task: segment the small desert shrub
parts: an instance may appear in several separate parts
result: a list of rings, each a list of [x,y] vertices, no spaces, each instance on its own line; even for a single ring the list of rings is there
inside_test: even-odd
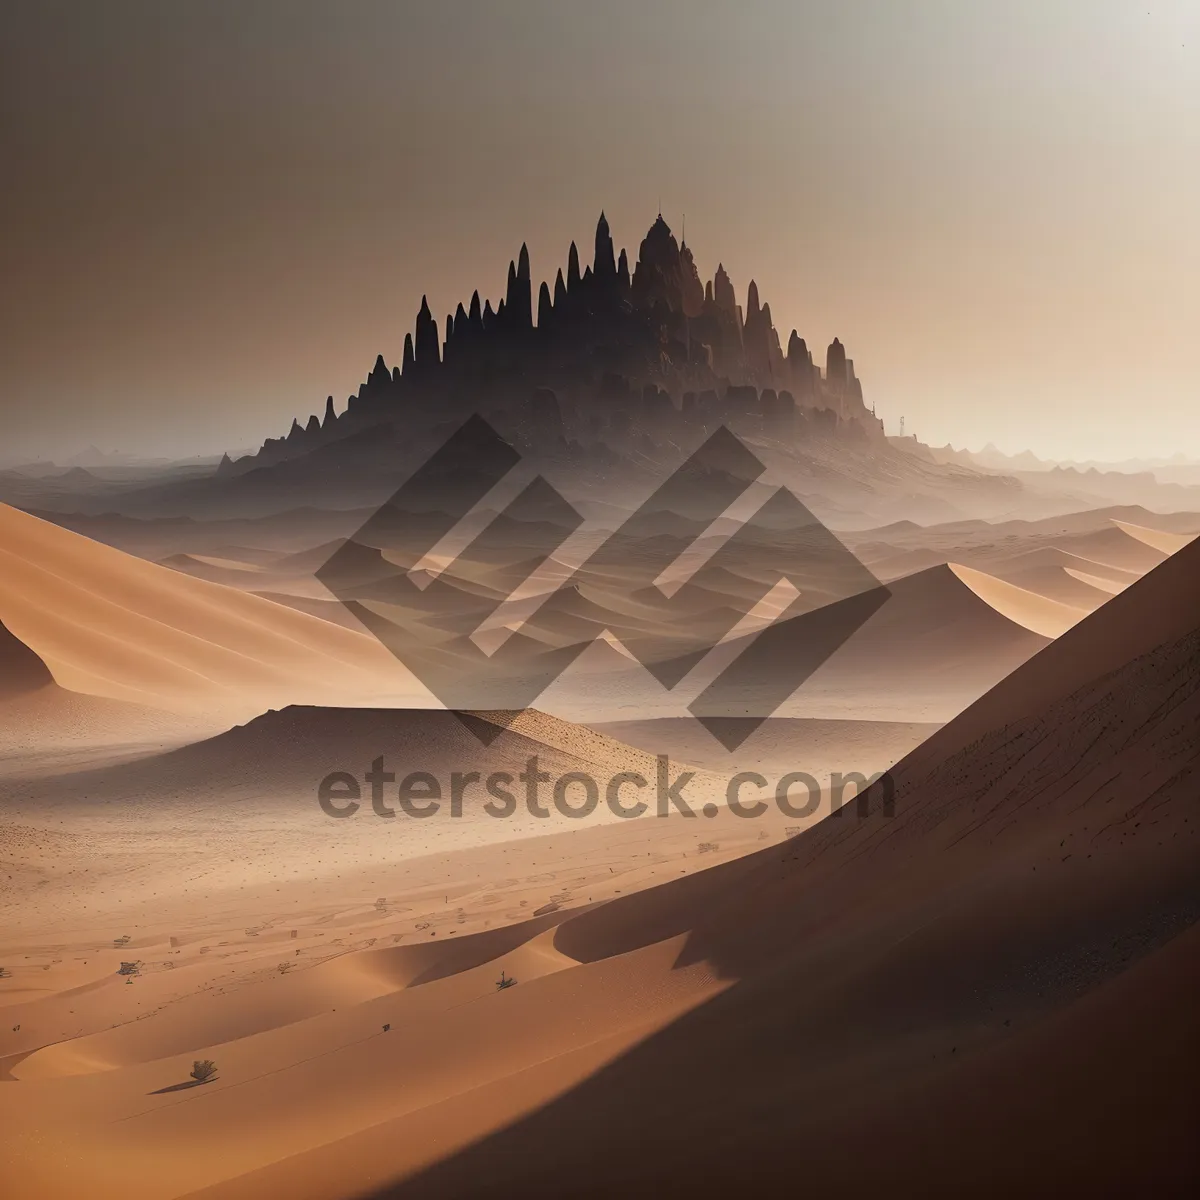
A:
[[[217,1065],[211,1060],[195,1060],[193,1064],[193,1068],[190,1074],[192,1078],[201,1083],[204,1083],[215,1077],[217,1073]]]
[[[10,976],[11,973],[4,967],[0,967],[0,979],[11,977]]]

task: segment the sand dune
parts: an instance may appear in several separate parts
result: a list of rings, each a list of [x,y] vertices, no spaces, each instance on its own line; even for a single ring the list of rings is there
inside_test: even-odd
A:
[[[0,621],[0,701],[22,695],[50,686],[53,682],[53,676],[38,655],[16,637]]]
[[[1064,570],[1069,577],[1078,581],[1090,588],[1109,595],[1117,595],[1127,584],[1119,583],[1109,578],[1072,568],[1067,566]]]
[[[214,731],[211,721],[201,714],[189,715],[152,708],[123,701],[72,692],[53,684],[22,695],[0,699],[0,778],[52,775],[72,767],[95,767],[107,761],[135,757],[175,747]]]
[[[261,585],[263,568],[256,565],[215,556],[180,553],[161,558],[160,565],[207,581],[247,588]]]
[[[993,567],[989,574],[1037,595],[1086,613],[1092,612],[1120,589],[1120,585],[1080,571],[1060,566],[1047,565],[1018,570],[1007,567]]]
[[[74,693],[58,686],[43,661],[0,623],[0,777],[60,770],[75,760],[93,765],[105,757],[104,752],[131,754],[151,748],[177,745],[206,731],[205,723],[126,702]]]
[[[1055,655],[1039,654],[1004,681],[1004,686],[986,695],[942,730],[934,744],[938,752],[949,752],[951,739],[965,745],[974,737],[1022,717],[1029,708],[1055,701],[1103,674],[1117,670],[1164,642],[1186,636],[1195,626],[1200,606],[1200,574],[1195,543],[1162,562],[1135,585],[1115,596],[1092,616],[1064,634]]]
[[[1193,533],[1179,533],[1155,529],[1126,522],[1114,520],[1116,526],[1138,540],[1168,555],[1176,553],[1198,536]]]
[[[498,844],[442,836],[432,822],[329,821],[312,804],[257,803],[236,785],[245,769],[265,758],[271,770],[296,755],[319,767],[314,714],[294,711],[177,755],[22,786],[10,792],[11,820],[2,833],[18,879],[0,880],[0,916],[21,909],[20,941],[2,947],[12,977],[0,981],[0,1115],[17,1148],[5,1176],[32,1195],[79,1194],[75,1163],[88,1160],[88,1195],[179,1195],[289,1160],[402,1113],[426,1113],[473,1088],[500,1085],[538,1057],[568,1061],[561,1086],[724,986],[706,967],[675,970],[680,945],[649,947],[621,961],[582,963],[558,946],[552,930],[593,903],[743,853],[760,840],[784,837],[779,820],[749,824],[725,812],[698,824],[683,818],[520,830],[492,821]],[[536,713],[525,713],[487,749],[489,767],[536,751],[544,768],[643,768],[650,756]],[[442,741],[445,767],[479,765],[480,748],[449,713],[399,714],[415,726],[397,766],[426,766]],[[218,1111],[208,1109],[214,1091],[187,1087],[187,1072],[196,1057],[213,1057],[234,1088]],[[74,1114],[65,1138],[34,1136],[50,1112]],[[362,749],[378,750],[370,711],[340,714],[345,729],[366,723]],[[49,827],[59,815],[70,815],[70,838]],[[296,737],[264,737],[280,721]],[[134,1185],[127,1178],[130,1153],[141,1165]],[[410,1144],[414,1167],[426,1151],[418,1138]],[[122,978],[118,965],[137,961],[138,974]],[[339,1114],[328,1109],[334,1093],[346,1098]],[[501,971],[518,986],[500,992]],[[353,747],[335,732],[329,744]]]
[[[336,698],[352,703],[383,696],[421,697],[425,693],[375,640],[269,601],[140,560],[8,507],[0,506],[0,619],[46,663],[58,683],[72,690],[167,708],[248,714],[275,704]]]
[[[888,769],[940,727],[934,723],[771,718],[733,752],[726,751],[693,717],[618,721],[601,724],[597,728],[620,741],[654,753],[669,753],[673,760],[697,764],[731,776],[736,771],[755,770],[777,776],[799,769],[825,780],[836,770],[844,775],[855,770],[867,776]]]
[[[1082,613],[959,567],[943,564],[890,583],[887,600],[841,645],[827,627],[839,611],[832,605],[793,619],[791,640],[798,653],[812,644],[838,647],[776,711],[777,718],[939,724],[956,714],[1047,643],[1047,636],[1029,626],[1056,630],[1078,619]],[[613,649],[592,646],[540,697],[538,705],[573,721],[589,723],[687,716],[687,704],[744,649],[747,641],[736,637],[709,654],[673,692],[665,692],[645,671],[624,661]],[[741,712],[757,712],[761,697],[756,691],[742,698]],[[769,684],[775,676],[768,667],[757,682]],[[791,671],[781,657],[778,673]]]
[[[1200,515],[1192,513],[1157,514],[1138,507],[1117,507],[1079,512],[1044,520],[961,521],[926,527],[910,527],[903,523],[844,535],[848,545],[878,574],[894,578],[939,561],[956,561],[993,574],[1005,564],[1025,560],[1029,566],[1051,563],[1082,568],[1080,564],[1061,561],[1065,555],[1079,556],[1103,567],[1090,573],[1107,578],[1112,569],[1139,577],[1200,530]]]
[[[1114,523],[1107,528],[1059,539],[1055,544],[1073,554],[1111,567],[1141,575],[1155,567],[1166,558],[1168,553],[1131,534],[1128,530]]]
[[[537,711],[497,714],[457,714],[439,709],[335,709],[294,706],[268,713],[208,739],[158,755],[44,784],[65,800],[77,795],[127,800],[169,795],[178,806],[194,800],[208,808],[216,795],[224,804],[261,804],[263,809],[292,813],[294,800],[304,804],[303,817],[315,815],[318,784],[329,773],[344,770],[362,777],[377,757],[399,773],[426,771],[438,777],[448,794],[451,771],[509,771],[515,778],[536,755],[542,769],[557,777],[572,771],[586,771],[601,782],[620,771],[636,771],[653,781],[656,767],[655,753],[636,749],[598,731],[584,728]],[[464,792],[462,820],[475,820],[483,804],[493,799],[478,781]],[[475,732],[476,728],[489,734],[486,746]],[[522,786],[512,781],[513,790],[523,792]]]
[[[1048,638],[1056,638],[1083,618],[1088,612],[1082,607],[1069,605],[968,567],[951,563],[949,569],[991,607],[1015,623]]]
[[[988,560],[987,571],[997,577],[1071,604],[1070,595],[1092,600],[1091,593],[1058,590],[1063,588],[1063,577],[1085,583],[1093,592],[1099,590],[1106,597],[1119,591],[1139,578],[1139,574],[1087,559],[1054,545],[1043,545],[1034,549]]]
[[[495,832],[467,820],[445,835],[432,822],[324,819],[304,790],[326,765],[358,772],[384,751],[406,767],[469,770],[483,761],[480,743],[449,712],[333,713],[294,707],[177,753],[7,788],[0,893],[8,977],[0,980],[0,1117],[6,1137],[5,1179],[18,1195],[171,1198],[424,1196],[701,1195],[794,1187],[798,1173],[819,1194],[1003,1195],[1017,1190],[1017,1165],[1036,1157],[1047,1192],[1187,1194],[1194,1177],[1194,988],[1200,976],[1194,782],[1200,772],[1200,545],[1188,547],[1050,643],[997,611],[948,566],[899,581],[897,605],[840,678],[880,667],[911,684],[937,677],[925,654],[978,673],[1002,651],[1035,655],[896,766],[894,816],[873,798],[803,832],[730,814]],[[534,752],[553,769],[650,770],[650,753],[538,713],[475,715],[510,726],[487,747],[487,762],[507,766]],[[218,1079],[196,1087],[186,1077],[194,1058],[216,1059]],[[848,1137],[862,1135],[871,1153],[847,1152]]]
[[[1011,718],[959,755],[952,724],[896,768],[895,816],[886,816],[876,795],[868,816],[828,819],[784,847],[587,912],[560,928],[554,942],[568,956],[607,962],[688,932],[677,967],[706,963],[735,983],[552,1104],[405,1184],[377,1196],[557,1195],[567,1180],[575,1195],[718,1194],[751,1176],[759,1188],[784,1186],[802,1165],[806,1184],[825,1194],[1009,1195],[1028,1190],[1032,1162],[1038,1192],[1189,1194],[1200,1165],[1190,1132],[1196,1096],[1188,1058],[1197,1048],[1194,1014],[1183,999],[1200,979],[1200,879],[1194,792],[1200,756],[1193,732],[1200,724],[1200,557],[1186,551],[1060,639],[991,693],[982,709]],[[441,1121],[460,1119],[481,1134],[498,1125],[499,1097],[476,1094],[438,1112]],[[1037,697],[1019,677],[1057,675],[1067,694]],[[1160,635],[1169,639],[1104,673],[1115,654]],[[354,1144],[367,1157],[401,1127],[393,1123]],[[1191,612],[1183,635],[1170,619],[1151,631],[1161,609]],[[848,1130],[869,1138],[871,1153],[845,1153]],[[1099,662],[1086,652],[1099,641],[1111,648]],[[305,1165],[317,1171],[328,1156],[313,1151]]]
[[[889,583],[890,599],[820,667],[779,712],[779,716],[939,722],[948,719],[1045,646],[1049,635],[1030,626],[1047,626],[1041,599],[949,563]],[[824,617],[818,612],[803,620],[818,624]]]

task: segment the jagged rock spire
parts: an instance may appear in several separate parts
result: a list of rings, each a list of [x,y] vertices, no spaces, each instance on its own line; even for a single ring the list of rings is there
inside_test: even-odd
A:
[[[406,333],[405,336],[402,365],[402,377],[410,377],[414,368],[414,350],[412,337],[411,333]]]
[[[597,226],[595,238],[594,273],[597,278],[606,279],[613,277],[616,273],[616,266],[614,256],[614,246],[606,216],[602,210]]]
[[[573,240],[569,248],[568,259],[567,287],[568,293],[574,293],[580,282],[580,271],[578,249]]]
[[[321,427],[320,421],[316,414],[312,414],[305,428],[306,434],[314,436],[320,433]]]
[[[684,313],[691,318],[701,316],[705,299],[704,288],[699,277],[692,253],[685,243],[680,244],[680,270],[682,289],[682,305]]]
[[[332,395],[328,395],[323,424],[323,428],[330,428],[336,421],[336,416],[334,406],[334,401]]]
[[[382,354],[379,354],[367,380],[368,385],[374,387],[385,385],[390,381],[391,375]]]
[[[461,346],[465,341],[469,341],[473,331],[467,314],[462,303],[458,302],[453,321],[454,338],[456,346]]]
[[[627,254],[625,248],[621,248],[617,271],[619,285],[622,292],[629,292],[631,285],[631,280]]]
[[[737,309],[736,297],[732,283],[722,264],[719,263],[713,282],[714,299],[717,306],[731,313],[735,313]]]
[[[426,296],[423,296],[420,310],[417,317],[415,343],[415,367],[422,372],[435,368],[440,362],[440,342],[437,324],[431,314]]]
[[[673,311],[681,311],[683,289],[681,260],[679,246],[669,227],[660,214],[650,228],[639,249],[639,258],[634,270],[632,285],[635,303],[647,305],[664,304]]]
[[[554,295],[553,300],[555,309],[560,310],[564,309],[567,302],[567,289],[564,280],[561,268],[559,268],[557,272],[554,288]]]
[[[752,280],[749,284],[743,330],[743,343],[747,362],[755,376],[764,380],[770,378],[775,359],[782,360],[782,354],[777,350],[778,342],[772,326],[769,306],[761,306],[756,282]]]
[[[478,330],[482,329],[482,315],[478,290],[474,290],[471,300],[469,312],[469,321],[470,327],[474,330]]]
[[[506,309],[508,322],[518,328],[530,328],[532,324],[532,299],[529,255],[527,247],[524,243],[521,248],[517,264],[510,263],[508,286],[506,294]]]
[[[759,295],[756,282],[751,279],[748,289],[746,319],[747,323],[758,316],[760,309]]]
[[[827,349],[826,366],[826,382],[837,391],[845,387],[847,380],[845,348],[836,336]]]
[[[539,293],[537,323],[539,329],[549,328],[552,318],[552,306],[550,292],[547,284],[544,280],[540,286]]]

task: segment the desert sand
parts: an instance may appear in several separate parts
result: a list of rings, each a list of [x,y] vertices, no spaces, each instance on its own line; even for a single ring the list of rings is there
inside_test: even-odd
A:
[[[577,1195],[723,1194],[747,1185],[778,1190],[801,1177],[822,1195],[896,1195],[1189,1194],[1197,1178],[1194,989],[1200,977],[1200,849],[1195,788],[1200,768],[1200,554],[1192,546],[1049,647],[898,766],[895,815],[888,817],[875,795],[865,815],[830,818],[786,845],[580,915],[555,936],[563,953],[610,960],[686,934],[676,969],[706,963],[732,984],[559,1099],[383,1196],[554,1195],[565,1179]],[[475,1096],[438,1116],[484,1123],[500,1097]],[[381,1130],[360,1137],[355,1151],[378,1155],[387,1135]],[[991,730],[963,743],[987,719]]]
[[[460,822],[326,818],[312,800],[313,777],[325,768],[364,772],[371,753],[444,771],[477,763],[482,747],[454,713],[285,709],[194,746],[89,770],[6,780],[0,954],[0,1102],[7,1180],[18,1196],[251,1196],[712,1194],[804,1176],[810,1187],[847,1194],[1007,1194],[1022,1156],[1039,1154],[1047,1192],[1070,1186],[1117,1195],[1152,1177],[1157,1195],[1180,1194],[1195,1175],[1192,999],[1200,961],[1193,923],[1200,910],[1195,784],[1200,763],[1200,557],[1189,546],[1048,645],[896,765],[893,815],[874,792],[826,820],[743,819],[722,805],[699,819],[492,822],[469,809]],[[650,770],[650,753],[542,714],[524,714],[490,744],[489,762],[514,767],[535,750],[553,770]],[[187,1077],[195,1058],[216,1061],[218,1077],[199,1086]],[[721,775],[700,771],[698,798],[720,796]]]
[[[244,719],[269,707],[290,703],[430,702],[423,688],[372,638],[236,589],[199,579],[142,560],[12,508],[0,504],[0,621],[44,662],[58,684],[70,690],[149,706],[209,715],[215,725],[228,718]]]

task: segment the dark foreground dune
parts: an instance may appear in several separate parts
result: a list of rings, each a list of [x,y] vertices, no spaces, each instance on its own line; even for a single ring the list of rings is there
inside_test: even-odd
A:
[[[379,1197],[790,1194],[846,1195],[1184,1195],[1199,1183],[1196,995],[1200,975],[1200,549],[1192,545],[1051,646],[898,766],[894,816],[872,794],[869,815],[831,817],[796,840],[721,868],[603,906],[561,928],[554,944],[572,958],[610,956],[687,931],[677,969],[702,958],[737,984],[686,1014],[548,1106]]]
[[[1047,647],[893,768],[894,808],[878,792],[784,842],[780,816],[623,821],[531,832],[459,822],[328,820],[313,803],[279,804],[267,784],[320,773],[334,748],[360,771],[381,715],[289,710],[190,749],[99,770],[7,783],[0,910],[12,930],[0,952],[0,1167],[14,1196],[226,1200],[500,1196],[849,1195],[853,1196],[1172,1195],[1195,1192],[1200,786],[1200,544],[1184,549]],[[531,712],[510,732],[513,755],[536,742],[550,763],[629,763],[646,754]],[[465,735],[450,713],[388,717],[427,751],[444,734],[448,767]],[[198,1087],[186,1082],[195,1059],[215,1060],[219,1076]]]

